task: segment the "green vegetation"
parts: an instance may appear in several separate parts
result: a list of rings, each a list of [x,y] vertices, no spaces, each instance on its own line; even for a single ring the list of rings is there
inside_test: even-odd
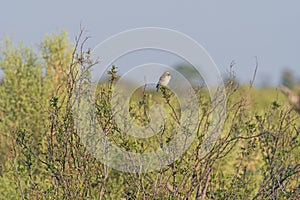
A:
[[[299,116],[287,102],[286,98],[274,88],[259,89],[245,85],[239,86],[229,79],[226,83],[227,99],[227,110],[224,129],[211,151],[204,158],[200,154],[200,147],[210,126],[211,108],[206,89],[195,90],[199,99],[201,115],[198,124],[197,136],[189,149],[180,159],[158,171],[146,173],[124,173],[105,166],[86,149],[76,128],[74,117],[74,91],[89,81],[89,75],[86,71],[82,72],[78,71],[78,67],[88,70],[96,62],[89,59],[89,50],[84,51],[85,40],[81,34],[73,47],[69,41],[65,32],[55,35],[49,35],[40,43],[38,52],[21,44],[16,47],[7,39],[1,48],[0,69],[4,71],[0,86],[0,199],[174,199],[254,199],[300,199],[300,135],[300,127]],[[133,94],[129,107],[130,117],[138,124],[146,126],[149,122],[149,109],[151,105],[160,104],[165,108],[168,116],[164,127],[157,136],[144,139],[137,139],[121,131],[113,119],[111,103],[115,83],[118,79],[117,68],[113,67],[108,73],[109,79],[98,85],[95,103],[98,121],[110,140],[122,149],[139,153],[150,152],[166,145],[173,137],[174,128],[181,113],[176,96],[165,87],[161,92],[146,91],[140,88]]]

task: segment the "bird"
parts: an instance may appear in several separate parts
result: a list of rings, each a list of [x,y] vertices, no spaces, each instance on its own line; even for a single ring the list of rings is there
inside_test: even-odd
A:
[[[169,82],[171,78],[171,74],[167,71],[163,73],[159,79],[159,80],[156,86],[157,91],[158,93],[158,91],[162,85],[164,88]]]

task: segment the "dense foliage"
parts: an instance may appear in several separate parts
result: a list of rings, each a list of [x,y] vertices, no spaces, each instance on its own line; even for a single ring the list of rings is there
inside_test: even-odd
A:
[[[7,39],[1,47],[0,69],[4,71],[0,84],[0,199],[178,199],[300,199],[300,140],[299,133],[300,129],[299,116],[276,89],[257,89],[250,86],[239,86],[231,79],[226,83],[227,99],[227,110],[224,129],[212,150],[204,157],[200,156],[200,147],[209,128],[212,108],[205,88],[195,90],[199,98],[201,114],[198,126],[197,137],[188,151],[180,159],[158,171],[147,173],[124,173],[105,166],[88,151],[83,144],[74,123],[73,102],[74,91],[83,82],[89,79],[88,73],[78,71],[79,68],[88,70],[95,62],[89,59],[89,50],[84,51],[85,38],[78,37],[73,48],[68,40],[65,31],[60,34],[47,36],[36,51],[20,44],[16,47]],[[114,85],[118,79],[117,68],[113,67],[108,74],[107,82],[99,83],[97,97],[94,103],[97,108],[97,118],[110,140],[124,149],[136,152],[146,152],[159,148],[172,139],[173,127],[180,113],[176,96],[166,88],[159,92],[146,91],[141,88],[134,94],[130,103],[130,115],[138,123],[142,125],[149,123],[148,111],[150,106],[157,103],[162,104],[168,112],[169,118],[159,137],[152,137],[144,141],[133,137],[129,137],[116,126],[111,109],[111,101]]]

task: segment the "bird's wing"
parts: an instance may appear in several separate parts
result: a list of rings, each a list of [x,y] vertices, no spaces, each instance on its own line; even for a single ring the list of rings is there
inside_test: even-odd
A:
[[[165,79],[164,75],[162,75],[159,80],[159,81],[163,81]]]

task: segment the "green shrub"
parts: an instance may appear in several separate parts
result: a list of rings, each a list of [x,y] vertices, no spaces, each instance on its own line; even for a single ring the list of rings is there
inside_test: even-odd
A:
[[[259,89],[230,83],[230,79],[226,85],[227,97],[227,110],[224,129],[210,152],[204,158],[199,154],[203,140],[211,125],[211,106],[208,92],[204,89],[195,89],[199,101],[201,114],[195,140],[184,155],[173,163],[157,171],[146,173],[123,173],[104,165],[91,154],[85,147],[75,124],[74,99],[75,91],[80,91],[82,84],[90,84],[88,69],[97,62],[89,59],[89,50],[84,51],[85,40],[78,39],[73,48],[68,40],[66,32],[60,34],[47,36],[40,46],[40,56],[31,48],[20,45],[15,48],[8,40],[1,53],[0,68],[5,71],[0,86],[0,150],[0,195],[4,199],[162,199],[299,199],[300,195],[299,180],[300,160],[299,133],[300,127],[299,116],[285,101],[284,97],[273,88]],[[159,104],[165,108],[168,117],[164,126],[158,136],[142,139],[126,135],[116,124],[111,106],[111,101],[115,86],[119,78],[117,69],[114,65],[109,72],[107,81],[98,84],[96,98],[94,102],[98,121],[111,142],[123,149],[138,153],[150,152],[166,146],[174,136],[174,127],[182,113],[176,96],[166,87],[159,93],[139,88],[132,96],[129,107],[130,117],[138,124],[144,126],[150,122],[149,109],[152,105]],[[79,66],[87,71],[81,72],[77,70]],[[188,136],[190,130],[186,129]]]

